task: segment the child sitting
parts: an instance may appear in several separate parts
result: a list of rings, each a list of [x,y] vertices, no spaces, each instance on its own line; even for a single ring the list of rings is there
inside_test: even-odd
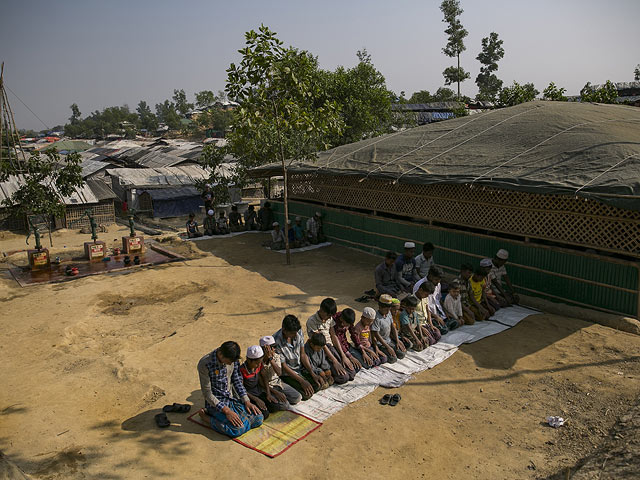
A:
[[[268,335],[261,338],[259,343],[264,352],[263,363],[261,374],[264,378],[264,382],[267,388],[261,399],[265,401],[267,407],[270,412],[274,412],[280,410],[288,410],[290,406],[299,403],[302,399],[301,394],[292,387],[281,381],[282,369],[280,356],[276,352],[274,348],[275,340],[273,337]]]
[[[401,331],[400,315],[401,307],[401,301],[396,298],[392,298],[391,312],[392,320],[397,332]]]
[[[429,309],[431,313],[432,319],[435,319],[436,325],[440,330],[443,335],[458,327],[459,323],[454,319],[448,318],[441,304],[441,283],[442,273],[438,268],[432,267],[428,273],[428,281],[434,285],[434,292],[429,295]]]
[[[283,231],[281,230],[278,222],[273,222],[273,229],[271,232],[271,239],[270,248],[273,250],[283,250],[285,247],[285,239]]]
[[[424,337],[423,332],[414,309],[418,306],[418,299],[413,295],[409,295],[403,299],[401,303],[400,321],[401,325],[401,339],[407,348],[411,348],[415,351],[421,351],[429,345],[428,339]]]
[[[340,360],[350,380],[354,380],[355,374],[363,367],[360,363],[350,352],[351,346],[347,338],[347,332],[351,326],[355,324],[355,313],[352,308],[347,308],[339,312],[332,316],[333,322],[330,328],[330,333],[333,347],[330,349],[335,358]]]
[[[331,374],[330,366],[325,355],[324,348],[326,344],[326,340],[323,334],[319,332],[314,332],[306,343],[304,349],[309,361],[311,372],[303,371],[303,376],[314,385],[314,389],[317,393],[318,390],[327,388],[333,384],[334,380]],[[316,374],[313,378],[310,374]]]
[[[261,374],[263,367],[262,359],[264,355],[263,350],[260,346],[255,345],[248,348],[245,362],[241,365],[239,370],[242,377],[243,384],[250,400],[260,409],[265,421],[269,415],[269,410],[262,398],[267,387],[264,382],[264,378]]]
[[[473,267],[469,264],[463,264],[460,270],[460,274],[455,280],[459,286],[461,301],[465,320],[465,324],[474,324],[476,320],[475,315],[471,309],[470,290],[469,280],[473,273]]]
[[[214,210],[208,210],[203,222],[204,234],[208,236],[214,235],[217,231],[217,227],[214,215]]]
[[[244,215],[245,223],[246,230],[250,231],[258,229],[257,216],[255,209],[253,205],[250,205]]]
[[[238,207],[233,204],[231,213],[229,215],[229,226],[230,230],[235,232],[243,230],[243,226],[242,217],[238,212]]]
[[[458,282],[454,280],[449,286],[449,290],[448,294],[445,298],[443,305],[447,318],[455,320],[460,326],[466,323],[474,323],[468,319],[465,322],[465,318],[460,293],[460,286]]]
[[[195,220],[195,214],[190,212],[189,218],[186,224],[187,238],[194,238],[201,237],[202,235],[198,228],[198,224]]]
[[[478,320],[486,320],[496,312],[493,308],[487,301],[485,293],[486,280],[487,274],[484,268],[478,267],[472,276],[469,281],[471,292],[469,296],[472,304],[470,308],[473,312]]]
[[[419,288],[415,294],[419,301],[416,309],[416,313],[423,335],[423,339],[428,340],[428,344],[432,345],[436,343],[440,340],[441,336],[440,330],[433,324],[431,313],[429,309],[429,296],[434,292],[435,288],[431,282],[425,281]]]
[[[231,233],[230,232],[228,222],[224,211],[220,211],[219,217],[217,221],[217,233],[222,235]]]
[[[371,333],[370,328],[376,317],[376,311],[370,307],[365,307],[360,320],[356,325],[350,327],[349,330],[354,345],[350,352],[358,361],[363,367],[368,369],[386,362],[388,358],[383,354],[378,354],[373,348],[371,342]]]

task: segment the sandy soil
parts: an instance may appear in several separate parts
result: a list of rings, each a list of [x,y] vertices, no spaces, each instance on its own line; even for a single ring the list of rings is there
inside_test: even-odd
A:
[[[20,288],[5,270],[0,270],[0,315],[2,319],[0,388],[0,450],[27,473],[41,479],[71,478],[129,479],[146,478],[232,478],[285,475],[289,478],[337,478],[348,474],[355,478],[420,478],[483,479],[546,478],[595,451],[616,421],[634,402],[640,390],[640,337],[584,321],[547,314],[530,317],[508,331],[465,347],[435,369],[421,373],[400,389],[402,400],[396,408],[378,405],[381,388],[328,419],[320,429],[275,460],[265,457],[186,420],[186,415],[169,415],[174,424],[167,430],[157,429],[152,418],[168,402],[202,403],[195,367],[200,357],[227,339],[235,339],[244,348],[276,330],[286,312],[307,319],[325,296],[333,296],[341,306],[364,307],[352,300],[370,287],[376,257],[337,246],[293,255],[294,266],[284,266],[285,256],[259,247],[263,234],[190,243],[166,240],[164,245],[192,258],[183,262],[138,270],[129,274],[95,276],[55,285]],[[53,239],[55,244],[78,250],[86,236],[64,231]],[[0,239],[0,251],[22,248],[24,239],[9,234]],[[546,415],[563,415],[569,422],[558,430],[545,426]],[[0,269],[6,269],[10,262],[23,263],[22,253],[1,260]],[[120,236],[126,228],[112,227],[108,235]]]

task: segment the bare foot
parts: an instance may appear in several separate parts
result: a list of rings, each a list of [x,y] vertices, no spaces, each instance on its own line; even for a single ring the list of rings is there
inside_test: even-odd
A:
[[[201,419],[208,423],[211,420],[209,415],[205,412],[207,411],[203,409],[199,411],[199,415]]]

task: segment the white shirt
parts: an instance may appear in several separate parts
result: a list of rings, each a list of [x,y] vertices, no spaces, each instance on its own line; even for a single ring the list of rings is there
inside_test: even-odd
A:
[[[455,300],[450,294],[445,297],[444,303],[445,309],[453,315],[453,318],[457,320],[458,318],[462,317],[462,309],[461,298],[460,294]]]
[[[330,327],[335,326],[335,322],[332,317],[323,322],[317,313],[308,318],[306,325],[307,331],[309,339],[313,332],[319,332],[323,334],[326,340],[326,345],[332,345],[332,342],[330,334]]]
[[[502,277],[507,274],[506,270],[505,265],[503,265],[499,268],[492,264],[492,267],[488,275],[489,279],[493,284],[493,280],[497,280],[497,283],[502,284]]]
[[[412,294],[415,295],[421,285],[427,281],[427,277],[425,276],[415,283]]]
[[[440,303],[441,299],[441,283],[438,283],[435,287],[435,289],[433,293],[429,295],[428,300],[429,298],[429,309],[432,314],[435,314],[441,317],[446,317]]]

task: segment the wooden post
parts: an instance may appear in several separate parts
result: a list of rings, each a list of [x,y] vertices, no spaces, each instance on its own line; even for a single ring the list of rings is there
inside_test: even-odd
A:
[[[638,272],[638,283],[637,302],[637,308],[636,317],[639,321],[640,319],[640,263],[637,264]]]

